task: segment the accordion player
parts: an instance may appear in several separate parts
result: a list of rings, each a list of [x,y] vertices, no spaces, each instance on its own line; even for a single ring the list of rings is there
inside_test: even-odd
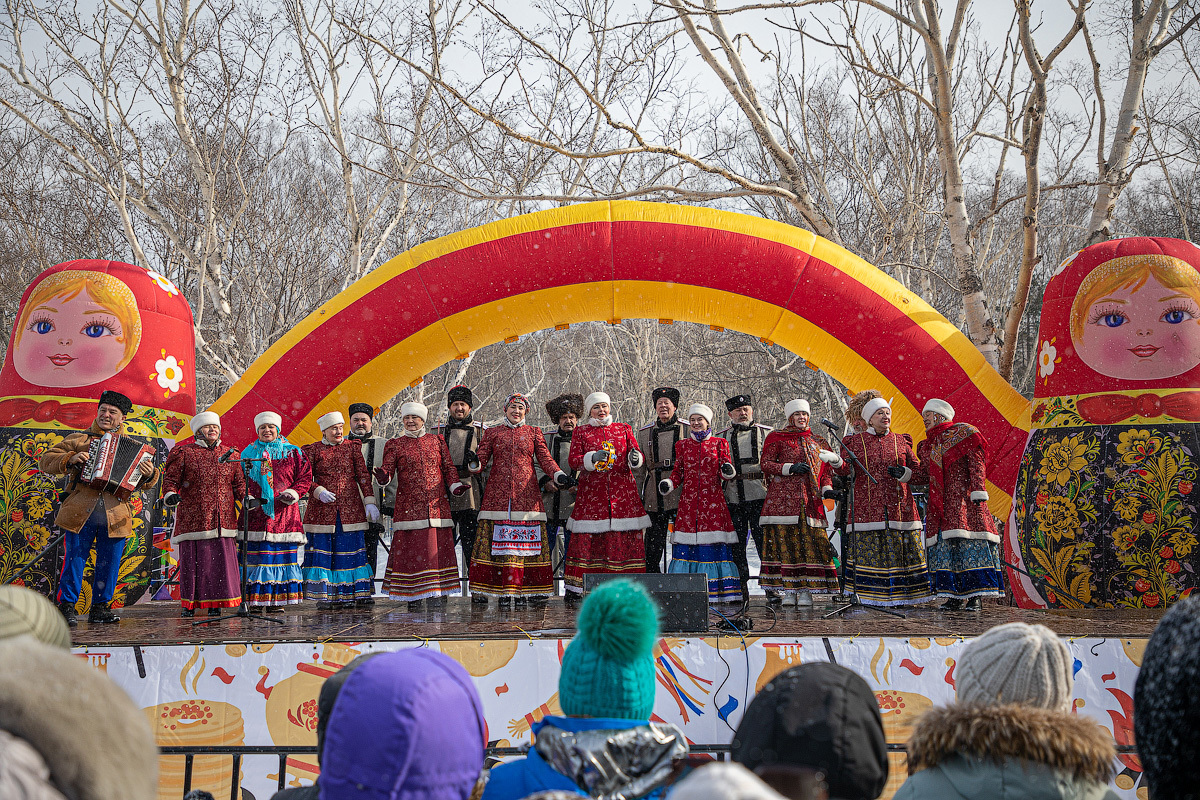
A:
[[[128,500],[145,477],[140,469],[142,462],[153,462],[156,448],[116,432],[107,432],[92,440],[89,446],[88,457],[81,472],[79,482],[92,488],[115,495],[121,500]]]

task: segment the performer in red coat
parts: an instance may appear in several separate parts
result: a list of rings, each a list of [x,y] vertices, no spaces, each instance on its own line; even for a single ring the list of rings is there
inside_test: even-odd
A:
[[[523,395],[513,394],[502,404],[505,417],[501,424],[486,430],[478,450],[478,456],[469,467],[470,472],[478,474],[491,465],[478,516],[479,523],[470,570],[471,591],[481,597],[497,596],[501,608],[507,608],[514,597],[520,606],[531,600],[538,604],[545,603],[552,590],[553,575],[546,529],[546,518],[534,466],[534,462],[561,487],[571,485],[572,481],[550,456],[540,429],[524,424],[529,402]]]
[[[387,486],[397,476],[391,549],[382,590],[392,598],[408,601],[410,610],[416,610],[422,600],[441,599],[438,605],[445,603],[444,598],[458,592],[459,582],[454,537],[454,524],[447,492],[462,494],[468,488],[460,481],[444,438],[428,434],[425,425],[429,410],[424,404],[409,401],[400,407],[405,434],[388,441],[384,449],[381,466],[374,472],[378,483]]]
[[[710,407],[695,403],[688,411],[689,437],[676,443],[673,467],[670,478],[660,481],[659,493],[666,496],[679,485],[681,493],[672,536],[670,573],[701,573],[707,575],[710,604],[742,601],[740,575],[732,559],[730,548],[737,538],[725,499],[721,481],[736,478],[728,440],[712,435],[711,422],[713,413]]]
[[[195,441],[176,445],[169,453],[164,468],[163,489],[165,506],[176,506],[172,543],[178,555],[180,596],[184,617],[193,616],[196,608],[207,608],[210,615],[219,615],[221,609],[240,606],[241,598],[237,545],[238,521],[234,498],[244,497],[246,488],[241,466],[231,448],[220,443],[221,425],[217,414],[207,411],[196,415],[190,422]],[[234,460],[221,463],[221,458],[232,451]]]
[[[242,450],[242,457],[249,460],[249,494],[260,503],[249,510],[248,539],[246,546],[247,584],[247,603],[264,607],[268,613],[282,613],[284,605],[300,604],[303,597],[303,577],[299,557],[300,546],[306,541],[299,505],[300,498],[309,492],[312,484],[311,467],[302,451],[281,435],[282,417],[268,410],[257,415],[254,420],[258,439]]]
[[[971,611],[982,608],[982,597],[1003,595],[999,535],[987,505],[986,474],[987,441],[975,426],[954,420],[954,408],[944,400],[930,399],[923,410],[927,438],[917,446],[921,466],[914,471],[913,483],[928,483],[925,537],[930,572],[934,593],[947,599],[942,608],[955,611],[965,606]]]
[[[886,606],[912,605],[931,599],[918,510],[907,483],[920,463],[912,449],[910,438],[890,431],[891,405],[881,397],[867,401],[860,415],[866,426],[864,431],[843,438],[843,446],[855,454],[876,483],[857,470],[849,458],[830,462],[840,474],[854,474],[854,519],[848,523],[848,540],[844,549],[847,588],[856,592],[862,603]]]
[[[645,572],[644,530],[651,523],[642,503],[632,471],[642,465],[643,457],[631,425],[613,422],[610,397],[602,392],[593,392],[584,403],[588,422],[573,431],[568,460],[570,468],[578,471],[579,483],[574,507],[566,528],[571,532],[565,575],[568,601],[575,601],[583,592],[583,575],[590,573],[619,574]]]
[[[317,600],[319,610],[329,610],[337,606],[372,605],[373,578],[367,566],[364,537],[369,521],[377,521],[380,513],[374,502],[364,503],[363,498],[373,498],[371,482],[359,442],[344,438],[344,418],[340,412],[329,412],[318,419],[323,438],[318,442],[304,446],[303,451],[312,467],[313,481],[304,517],[304,527],[307,537],[304,563],[305,597]]]
[[[786,427],[767,434],[760,462],[763,473],[768,476],[768,488],[760,519],[764,543],[760,581],[772,604],[780,604],[784,595],[795,597],[797,605],[812,606],[812,591],[834,593],[839,591],[833,548],[825,532],[827,522],[822,493],[831,487],[831,471],[825,460],[838,460],[824,439],[812,432],[809,424],[810,406],[806,400],[796,398],[785,405]]]

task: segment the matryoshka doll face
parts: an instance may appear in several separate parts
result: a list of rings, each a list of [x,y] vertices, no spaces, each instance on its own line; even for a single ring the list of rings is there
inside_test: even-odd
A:
[[[1090,304],[1083,319],[1082,333],[1075,341],[1076,350],[1084,362],[1096,372],[1119,379],[1136,380],[1156,380],[1183,374],[1200,364],[1200,306],[1194,297],[1195,292],[1165,286],[1151,273],[1140,285],[1136,282],[1107,292]]]
[[[60,388],[88,386],[110,379],[123,368],[131,356],[129,320],[123,320],[118,312],[95,299],[87,287],[73,292],[68,291],[42,300],[27,311],[14,347],[13,362],[17,373],[27,382],[40,386]],[[130,296],[128,315],[137,316],[136,306]],[[101,276],[110,281],[118,280],[109,276]]]

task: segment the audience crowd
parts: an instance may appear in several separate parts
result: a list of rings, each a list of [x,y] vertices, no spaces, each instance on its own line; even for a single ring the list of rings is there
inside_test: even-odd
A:
[[[873,800],[883,793],[889,774],[888,748],[876,696],[862,677],[832,662],[799,664],[778,675],[752,699],[732,740],[732,762],[716,762],[691,755],[682,731],[652,718],[655,689],[654,646],[659,634],[656,607],[640,586],[616,579],[589,593],[580,609],[577,634],[563,654],[559,693],[563,716],[548,716],[533,726],[533,743],[524,757],[486,767],[487,730],[480,698],[467,672],[455,661],[426,647],[360,656],[324,683],[318,701],[317,744],[321,773],[314,786],[279,791],[274,800],[565,800],[586,796],[614,800]],[[894,796],[900,800],[1008,800],[1116,800],[1109,786],[1118,754],[1108,731],[1072,709],[1073,661],[1061,639],[1044,626],[1011,622],[968,642],[956,667],[956,702],[924,713],[907,744],[907,778]],[[0,798],[15,800],[149,800],[158,797],[156,751],[147,720],[126,694],[85,660],[71,655],[69,629],[50,601],[21,587],[1,586],[0,591]],[[1134,695],[1134,726],[1142,774],[1137,796],[1155,800],[1200,800],[1200,692],[1200,599],[1186,598],[1164,615],[1146,648]],[[207,792],[196,791],[187,800],[211,800]]]

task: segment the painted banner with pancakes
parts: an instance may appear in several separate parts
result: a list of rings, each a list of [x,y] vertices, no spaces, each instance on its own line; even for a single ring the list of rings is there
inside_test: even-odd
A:
[[[569,640],[551,639],[472,640],[142,646],[141,669],[133,647],[75,649],[75,653],[116,681],[142,707],[160,745],[315,745],[317,695],[323,680],[360,654],[422,646],[435,647],[460,662],[474,679],[485,710],[490,745],[528,746],[531,726],[546,715],[560,714],[557,686],[562,654]],[[904,743],[922,711],[954,701],[954,668],[965,642],[957,638],[833,638],[750,637],[714,638],[662,638],[655,648],[658,688],[654,718],[680,726],[691,743],[728,744],[750,698],[780,672],[798,664],[832,659],[862,675],[877,693],[889,743]],[[1132,744],[1132,694],[1146,640],[1082,638],[1066,640],[1075,662],[1074,713],[1090,716],[1111,732],[1119,744]],[[277,786],[279,761],[271,756],[244,758],[239,778],[243,800],[270,798]],[[228,798],[232,763],[230,756],[197,756],[191,785]],[[1146,799],[1137,758],[1122,755],[1112,787],[1120,797]],[[182,795],[184,756],[162,757],[159,799],[176,800]],[[315,757],[297,755],[287,761],[286,786],[310,785],[319,773]],[[898,788],[906,774],[903,754],[893,754],[886,798]]]

